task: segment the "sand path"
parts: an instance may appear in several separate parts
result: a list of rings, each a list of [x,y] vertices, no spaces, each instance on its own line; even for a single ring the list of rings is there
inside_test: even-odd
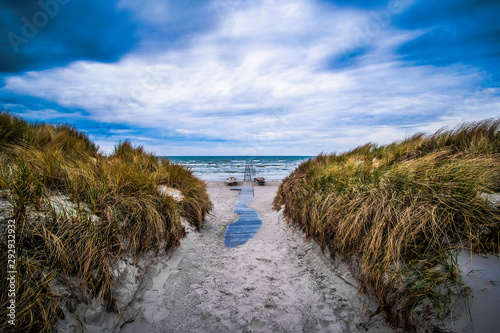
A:
[[[347,332],[390,332],[380,315],[369,317],[364,310],[376,311],[377,303],[365,295],[358,294],[357,283],[342,262],[333,263],[321,253],[316,244],[304,241],[300,234],[291,232],[282,220],[280,212],[271,211],[272,201],[277,190],[277,183],[255,188],[255,199],[248,205],[259,213],[264,223],[255,236],[245,244],[233,249],[227,249],[223,246],[224,226],[236,221],[237,216],[232,210],[239,192],[231,191],[220,183],[209,183],[208,189],[214,208],[201,232],[190,232],[180,247],[172,252],[169,261],[155,264],[152,268],[147,289],[135,305],[140,311],[134,321],[123,325],[120,332]]]

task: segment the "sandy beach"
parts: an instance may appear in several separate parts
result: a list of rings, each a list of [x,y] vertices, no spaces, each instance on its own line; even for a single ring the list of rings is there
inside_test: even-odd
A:
[[[358,294],[356,282],[346,270],[335,266],[324,257],[314,243],[305,243],[300,235],[291,232],[281,219],[280,213],[271,210],[272,204],[277,187],[277,183],[254,187],[255,200],[249,205],[262,216],[263,225],[254,237],[245,244],[234,249],[225,249],[222,243],[225,226],[235,221],[237,216],[232,210],[239,192],[231,190],[222,183],[210,182],[208,189],[214,208],[201,233],[192,232],[184,239],[180,248],[176,249],[165,269],[152,279],[152,288],[145,293],[139,306],[140,312],[135,321],[121,327],[121,332],[135,332],[139,331],[158,332],[307,332],[341,331],[364,332],[368,329],[373,332],[385,332],[390,331],[379,316],[370,317],[362,313],[367,310],[376,311],[376,303],[367,297]]]
[[[58,332],[74,332],[82,329],[86,332],[244,332],[393,332],[377,309],[378,305],[375,299],[358,291],[358,282],[351,274],[347,263],[338,258],[333,260],[323,253],[315,242],[304,240],[304,235],[287,227],[280,212],[272,211],[272,203],[279,185],[277,181],[262,186],[254,185],[254,199],[249,205],[262,217],[262,227],[247,243],[232,249],[224,248],[223,239],[226,226],[236,221],[238,216],[232,211],[240,191],[232,190],[222,182],[208,182],[208,192],[214,207],[200,233],[186,225],[189,232],[179,247],[152,259],[144,258],[137,262],[130,259],[122,261],[117,268],[117,279],[114,289],[121,308],[121,315],[105,312],[102,304],[78,304],[72,312],[65,311],[65,319],[58,322]],[[472,287],[467,307],[463,303],[453,309],[453,313],[445,325],[451,332],[479,332],[490,329],[497,324],[493,314],[500,290],[496,283],[499,264],[499,257],[489,256],[489,260],[476,255],[468,258],[466,251],[460,254],[463,279]],[[474,319],[467,314],[468,307]]]
[[[295,332],[500,333],[500,0],[478,1],[213,0],[195,1],[152,0],[138,1],[1,0],[0,83],[0,268],[0,333],[35,332],[101,333],[184,332]]]
[[[357,284],[344,263],[338,261],[334,263],[323,255],[316,244],[304,241],[302,235],[292,232],[282,220],[281,213],[271,209],[278,182],[254,187],[255,199],[249,205],[262,216],[263,225],[253,238],[245,244],[233,249],[226,249],[222,243],[225,227],[236,220],[237,216],[232,210],[239,192],[231,190],[222,183],[210,182],[207,188],[215,208],[200,232],[191,231],[179,247],[171,252],[167,261],[159,261],[151,267],[145,279],[150,279],[144,289],[130,307],[135,309],[133,321],[110,329],[121,332],[373,332],[391,332],[380,315],[368,316],[377,309],[377,302],[365,295],[359,294]],[[105,319],[100,326],[86,326],[90,330],[100,330],[106,323]]]

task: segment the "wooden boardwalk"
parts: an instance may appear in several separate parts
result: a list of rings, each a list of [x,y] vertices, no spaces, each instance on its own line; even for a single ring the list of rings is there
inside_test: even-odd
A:
[[[227,226],[223,240],[224,246],[227,248],[233,248],[245,244],[248,240],[252,238],[259,229],[262,223],[261,218],[257,212],[248,206],[248,203],[253,200],[254,194],[252,186],[246,186],[239,188],[234,188],[231,190],[241,190],[233,210],[240,216],[237,221]]]

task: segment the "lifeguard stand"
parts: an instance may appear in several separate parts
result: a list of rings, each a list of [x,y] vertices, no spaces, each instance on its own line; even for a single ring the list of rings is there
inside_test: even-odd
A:
[[[252,175],[255,175],[256,173],[255,166],[251,163],[246,163],[245,166],[244,177],[244,181],[252,181]]]

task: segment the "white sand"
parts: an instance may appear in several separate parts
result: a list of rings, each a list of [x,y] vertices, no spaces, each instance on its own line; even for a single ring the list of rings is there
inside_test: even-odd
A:
[[[458,262],[461,272],[461,277],[470,289],[466,302],[462,299],[453,310],[455,315],[447,325],[454,331],[459,332],[500,332],[500,257],[491,255],[482,255],[472,254],[468,251],[461,251],[458,255]]]
[[[283,221],[281,212],[272,211],[272,204],[279,182],[267,182],[265,186],[254,185],[255,198],[249,205],[261,215],[263,224],[255,236],[245,244],[233,249],[226,249],[223,244],[224,227],[238,219],[232,208],[240,192],[232,190],[222,182],[208,182],[208,190],[214,209],[200,232],[191,230],[179,247],[154,259],[151,265],[144,259],[137,263],[130,259],[119,263],[116,268],[118,280],[114,289],[122,310],[121,315],[105,313],[101,304],[77,304],[71,312],[65,310],[66,319],[58,321],[58,332],[120,332],[127,333],[152,332],[392,332],[380,314],[368,316],[377,310],[379,304],[371,297],[358,293],[358,283],[349,271],[347,264],[338,259],[334,261],[323,254],[314,242],[305,242],[302,234],[292,232]],[[457,306],[453,315],[445,324],[451,332],[492,332],[500,326],[499,306],[500,294],[499,282],[500,258],[491,256],[487,260],[474,255],[472,262],[462,253],[459,260],[464,277],[473,289],[468,299],[473,322],[463,307]]]
[[[281,213],[272,211],[272,201],[277,190],[277,183],[268,182],[265,186],[255,186],[255,200],[249,205],[258,211],[263,221],[262,227],[252,239],[245,244],[234,249],[225,249],[222,243],[224,232],[223,227],[237,220],[237,216],[232,209],[239,193],[220,183],[209,183],[208,191],[214,206],[214,210],[200,233],[192,232],[184,239],[181,246],[173,251],[171,259],[166,263],[158,263],[152,269],[158,273],[151,281],[151,286],[134,305],[140,312],[134,321],[123,325],[119,332],[328,332],[390,332],[380,315],[374,316],[370,319],[365,310],[375,311],[378,307],[374,300],[358,294],[357,283],[342,263],[337,267],[322,254],[316,244],[304,242],[302,236],[289,230],[281,218]]]

